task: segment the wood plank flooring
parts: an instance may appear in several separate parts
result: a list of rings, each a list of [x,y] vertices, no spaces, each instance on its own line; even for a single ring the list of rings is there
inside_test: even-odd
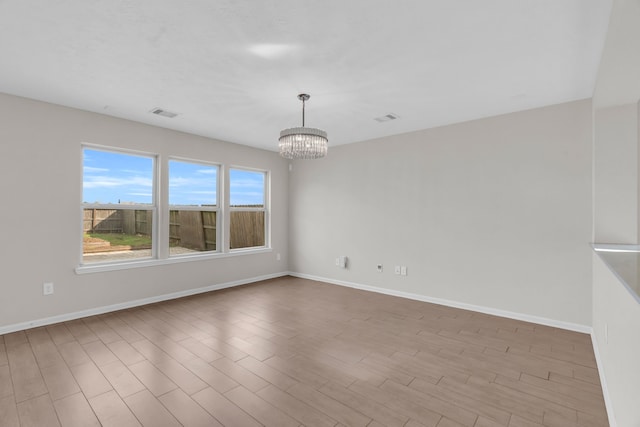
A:
[[[586,427],[609,426],[592,346],[588,335],[482,314],[289,277],[253,284],[0,336],[0,426],[118,426],[270,426],[517,427]]]

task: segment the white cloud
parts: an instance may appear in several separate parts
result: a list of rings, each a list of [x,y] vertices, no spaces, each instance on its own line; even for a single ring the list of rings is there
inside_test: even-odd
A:
[[[210,168],[208,169],[201,169],[196,171],[197,173],[202,174],[212,175],[216,173],[216,169],[214,168]]]
[[[236,179],[231,181],[231,187],[234,188],[258,188],[262,189],[264,186],[264,184],[262,180],[245,179]]]
[[[189,191],[184,193],[187,193],[185,194],[202,195],[216,195],[216,191]]]
[[[153,182],[151,178],[138,177],[124,178],[108,176],[90,176],[85,178],[83,185],[84,189],[101,188],[109,188],[126,186],[130,187],[139,186],[152,188]]]
[[[215,180],[209,177],[196,178],[194,177],[182,177],[178,176],[176,177],[170,177],[170,181],[169,183],[170,187],[199,187],[210,188],[215,187]]]
[[[110,170],[107,168],[102,168],[96,167],[84,166],[83,169],[83,171],[87,173],[103,172],[107,172]]]

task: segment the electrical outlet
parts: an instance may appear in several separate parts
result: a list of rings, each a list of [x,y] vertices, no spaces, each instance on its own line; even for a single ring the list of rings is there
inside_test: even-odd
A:
[[[401,267],[398,265],[397,264],[394,268],[394,272],[396,275],[400,275],[401,273]]]
[[[348,257],[346,256],[340,256],[338,259],[338,266],[342,268],[346,268],[347,267]]]
[[[383,265],[381,264],[377,264],[377,271],[381,273],[383,272]]]
[[[403,276],[406,276],[407,274],[407,267],[405,266],[401,266],[401,270],[400,274]]]
[[[278,253],[276,255],[276,260],[279,261],[281,260],[281,255],[282,254]]]
[[[45,282],[43,285],[43,295],[50,295],[54,293],[54,284],[51,282]]]

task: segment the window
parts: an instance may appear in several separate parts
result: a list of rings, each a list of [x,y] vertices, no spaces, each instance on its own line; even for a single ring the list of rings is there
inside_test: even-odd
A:
[[[266,246],[267,215],[266,200],[267,176],[266,172],[237,169],[230,169],[229,173],[230,203],[230,249],[236,249]]]
[[[217,250],[218,234],[217,220],[218,216],[217,187],[219,168],[218,166],[179,160],[169,160],[169,252],[170,256],[190,254]]]
[[[154,225],[156,221],[157,210],[155,203],[155,156],[103,150],[95,148],[83,147],[83,231],[82,264],[110,261],[122,261],[155,257]]]
[[[269,251],[269,172],[238,168],[227,169],[221,164],[175,157],[165,158],[159,154],[137,152],[86,144],[82,146],[83,165],[82,220],[83,234],[80,266],[75,271],[79,273],[105,271],[170,263],[186,262],[211,257],[237,255],[247,252]]]

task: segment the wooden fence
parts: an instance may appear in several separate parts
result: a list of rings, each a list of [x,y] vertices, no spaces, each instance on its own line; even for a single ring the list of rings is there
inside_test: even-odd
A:
[[[95,233],[114,233],[151,235],[152,227],[152,211],[143,210],[106,209],[84,209],[83,231]]]
[[[173,210],[170,213],[170,241],[173,245],[201,251],[208,250],[216,250],[216,212],[209,211]]]
[[[216,250],[217,218],[217,213],[212,211],[170,210],[169,234],[170,242],[173,246],[179,246],[199,251]],[[152,211],[142,210],[114,209],[84,209],[83,229],[85,233],[115,233],[151,235],[152,225]],[[230,249],[261,246],[265,246],[265,213],[260,211],[235,211],[230,213]]]
[[[264,212],[258,211],[233,211],[230,215],[230,249],[261,246],[265,246],[265,224],[264,220],[265,216]]]

